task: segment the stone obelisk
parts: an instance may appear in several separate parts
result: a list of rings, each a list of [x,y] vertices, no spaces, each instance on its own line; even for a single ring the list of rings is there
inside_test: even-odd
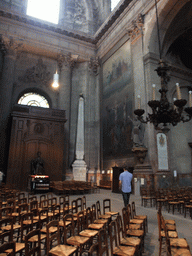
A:
[[[73,176],[74,180],[81,181],[86,181],[86,176],[87,166],[84,160],[84,99],[82,95],[80,95],[79,102],[78,112],[77,129],[76,148],[76,158],[73,164],[72,163],[73,172]]]

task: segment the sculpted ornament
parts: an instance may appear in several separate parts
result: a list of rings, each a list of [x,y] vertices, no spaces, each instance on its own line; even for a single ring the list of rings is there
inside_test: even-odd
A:
[[[98,57],[91,57],[89,63],[89,71],[93,73],[95,75],[99,74],[98,73],[98,67],[100,67],[100,61]]]
[[[72,56],[72,55],[73,54],[69,53],[66,55],[65,55],[61,53],[61,55],[60,53],[57,57],[57,60],[60,72],[61,70],[63,66],[63,65],[70,68],[73,68],[76,62]]]
[[[33,66],[33,67],[26,70],[24,75],[23,77],[19,77],[19,80],[26,83],[42,83],[46,85],[48,85],[51,80],[50,72],[47,72],[47,66],[44,64],[42,58],[38,59],[36,66]]]
[[[132,21],[132,25],[131,29],[128,29],[128,33],[132,40],[135,39],[135,38],[143,33],[144,19],[144,15],[141,14],[140,13],[136,19]]]
[[[6,36],[1,36],[0,41],[0,49],[6,54],[13,55],[13,56],[17,54],[18,50],[21,50],[23,45],[22,43],[18,43],[17,41],[12,38],[4,37]]]

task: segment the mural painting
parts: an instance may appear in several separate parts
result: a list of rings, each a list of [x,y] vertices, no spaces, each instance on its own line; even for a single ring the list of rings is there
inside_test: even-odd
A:
[[[131,151],[133,144],[131,133],[132,133],[132,109],[133,89],[133,85],[131,81],[131,62],[130,45],[128,41],[118,50],[104,63],[103,68],[103,134],[103,151],[104,157],[123,157],[130,153],[131,155]]]

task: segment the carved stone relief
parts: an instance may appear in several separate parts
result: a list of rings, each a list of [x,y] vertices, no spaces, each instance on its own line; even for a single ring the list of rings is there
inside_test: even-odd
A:
[[[39,58],[36,65],[31,68],[27,69],[25,72],[24,76],[20,77],[19,78],[20,81],[27,83],[43,83],[44,85],[48,85],[51,81],[51,77],[50,72],[47,72],[47,66],[44,64],[42,59],[40,58]]]
[[[137,18],[132,21],[132,25],[130,29],[128,29],[128,33],[131,39],[134,40],[135,38],[143,33],[144,19],[144,15],[140,13]]]
[[[92,57],[91,59],[90,57],[89,66],[89,70],[92,74],[97,75],[98,73],[98,69],[100,66],[100,61],[98,57]]]

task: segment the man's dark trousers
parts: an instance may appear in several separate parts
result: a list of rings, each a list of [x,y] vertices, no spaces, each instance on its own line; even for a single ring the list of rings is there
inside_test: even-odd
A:
[[[122,192],[122,194],[124,202],[125,207],[127,207],[128,203],[129,205],[130,192],[126,193]]]

